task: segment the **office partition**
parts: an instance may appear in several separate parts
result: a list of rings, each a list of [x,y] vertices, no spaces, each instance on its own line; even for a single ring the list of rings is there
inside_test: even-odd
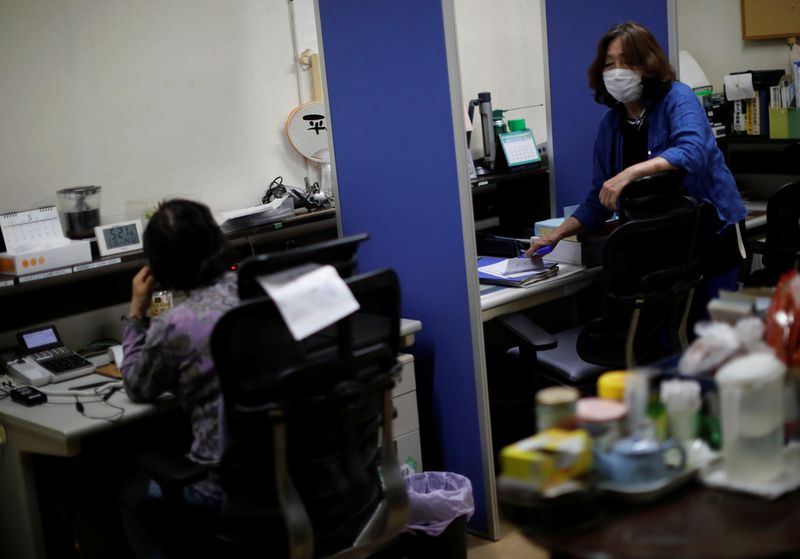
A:
[[[600,2],[591,2],[583,0],[546,0],[546,20],[547,62],[549,78],[550,140],[551,149],[550,170],[554,184],[556,213],[563,216],[563,206],[582,203],[591,185],[593,146],[598,124],[607,107],[594,102],[593,92],[588,85],[588,68],[595,56],[597,44],[604,33],[615,23],[633,20],[649,27],[666,53],[670,52],[669,30],[671,22],[670,0],[608,0]]]
[[[340,232],[345,235],[366,232],[370,237],[358,251],[361,270],[390,266],[400,276],[403,316],[420,320],[423,326],[414,343],[424,461],[426,466],[462,474],[471,480],[477,509],[469,527],[496,539],[497,521],[482,335],[466,145],[453,24],[452,0],[392,0],[318,0],[317,7],[327,106],[330,122]]]

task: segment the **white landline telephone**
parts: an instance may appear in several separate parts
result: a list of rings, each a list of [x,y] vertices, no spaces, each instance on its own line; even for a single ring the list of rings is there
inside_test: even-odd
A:
[[[97,366],[113,362],[122,363],[122,346],[113,346],[108,350],[107,354],[101,355],[99,360],[88,360],[79,356],[64,346],[54,326],[48,326],[19,334],[20,348],[25,355],[6,362],[7,375],[15,381],[23,385],[42,386],[50,383],[68,380],[94,372]],[[51,367],[52,358],[62,358],[69,357],[74,353],[73,362],[65,369]]]
[[[8,376],[19,384],[35,386],[41,386],[51,383],[54,375],[27,357],[21,357],[17,359],[6,363],[7,372]]]

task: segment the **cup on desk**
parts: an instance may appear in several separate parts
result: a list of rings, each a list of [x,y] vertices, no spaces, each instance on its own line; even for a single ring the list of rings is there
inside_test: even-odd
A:
[[[686,463],[686,453],[681,445],[671,440],[662,443],[653,439],[630,437],[616,441],[611,450],[595,449],[595,459],[603,476],[610,481],[622,485],[639,485],[662,481],[683,470]],[[667,454],[674,451],[679,454],[678,468],[673,468],[668,465]]]

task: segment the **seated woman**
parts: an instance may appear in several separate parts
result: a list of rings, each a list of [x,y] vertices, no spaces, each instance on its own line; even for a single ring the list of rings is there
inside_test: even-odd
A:
[[[193,439],[187,458],[200,464],[215,465],[221,457],[221,435],[220,430],[221,396],[219,382],[210,352],[209,339],[216,323],[225,311],[238,304],[236,276],[230,271],[228,250],[223,234],[206,206],[192,201],[176,199],[164,202],[150,220],[144,233],[143,248],[148,263],[133,278],[130,311],[124,322],[122,341],[124,356],[121,371],[127,394],[133,401],[152,401],[166,392],[174,394],[191,424]],[[137,490],[128,489],[122,499],[122,515],[129,541],[135,548],[137,556],[152,556],[154,548],[147,535],[139,509],[141,502],[160,498],[159,486],[151,482]],[[189,505],[214,515],[219,509],[222,494],[217,481],[213,476],[186,489],[183,496]],[[172,309],[150,320],[147,316],[156,284],[161,288],[186,292],[186,299]]]

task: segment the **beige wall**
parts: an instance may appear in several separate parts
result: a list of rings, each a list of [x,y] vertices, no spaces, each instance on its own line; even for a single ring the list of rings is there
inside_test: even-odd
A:
[[[270,0],[135,0],[0,0],[0,193],[0,211],[17,210],[55,203],[55,190],[67,186],[101,184],[103,221],[121,220],[136,203],[155,201],[166,195],[182,194],[204,201],[217,211],[258,204],[268,182],[277,175],[301,186],[306,162],[284,141],[283,120],[299,102],[296,67],[293,58],[289,2]]]
[[[723,92],[723,76],[734,71],[777,69],[785,68],[788,63],[787,48],[783,39],[751,41],[743,41],[741,30],[741,8],[740,0],[677,0],[678,32],[678,47],[692,54],[711,82],[715,91]]]
[[[465,109],[470,99],[475,99],[478,92],[489,91],[492,95],[492,104],[494,109],[505,109],[546,103],[545,94],[546,89],[543,40],[544,23],[542,19],[540,0],[501,0],[489,3],[484,0],[454,0],[462,92]],[[545,106],[506,113],[506,119],[524,119],[540,144],[547,139],[547,120]],[[471,149],[475,157],[483,156],[479,117],[476,109],[473,121],[476,126],[471,143]]]

